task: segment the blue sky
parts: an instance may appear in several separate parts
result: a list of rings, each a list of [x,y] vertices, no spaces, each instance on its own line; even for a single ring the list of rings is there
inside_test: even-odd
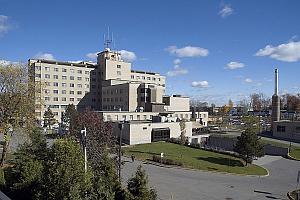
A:
[[[49,1],[33,0],[24,1],[8,0],[0,0],[0,60],[12,62],[25,62],[30,58],[40,57],[65,61],[93,60],[93,53],[103,50],[103,36],[109,26],[114,36],[115,49],[124,51],[124,58],[133,61],[133,69],[159,72],[167,77],[167,94],[179,93],[211,103],[224,104],[230,98],[236,101],[254,92],[262,92],[270,96],[273,92],[273,75],[275,66],[279,69],[280,81],[280,92],[298,93],[300,86],[300,1],[296,0],[231,1],[195,0],[184,1],[166,0],[162,1],[156,0],[148,1],[130,0],[98,1],[94,0],[76,1],[63,1],[53,0]]]

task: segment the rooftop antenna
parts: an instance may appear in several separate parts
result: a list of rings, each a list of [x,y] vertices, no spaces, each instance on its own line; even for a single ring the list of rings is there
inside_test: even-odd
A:
[[[112,42],[112,41],[109,37],[109,28],[108,26],[108,31],[107,38],[105,38],[105,33],[104,36],[104,47],[107,49],[109,49],[110,45]]]

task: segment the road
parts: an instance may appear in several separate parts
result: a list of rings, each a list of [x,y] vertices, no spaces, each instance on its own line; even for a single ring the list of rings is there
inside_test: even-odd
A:
[[[296,178],[297,174],[300,169],[300,162],[286,159],[281,157],[271,156],[266,156],[256,161],[256,162],[269,170],[270,175],[266,177],[240,176],[189,170],[170,168],[165,168],[147,164],[143,164],[143,168],[145,169],[149,176],[150,185],[156,188],[160,199],[189,200],[197,199],[206,200],[250,200],[273,199],[287,199],[286,195],[287,191],[295,190],[296,184]],[[134,163],[128,162],[123,166],[123,178],[124,182],[134,173],[137,167],[142,162],[136,161]]]

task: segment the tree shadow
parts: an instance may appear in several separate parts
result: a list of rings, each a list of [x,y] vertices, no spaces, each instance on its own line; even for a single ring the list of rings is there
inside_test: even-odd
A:
[[[130,153],[140,153],[144,154],[157,155],[161,155],[158,153],[156,153],[144,151],[132,150],[127,151]]]
[[[200,157],[196,158],[199,160],[203,160],[211,163],[222,165],[230,166],[235,167],[235,166],[239,167],[243,167],[244,166],[242,162],[238,160],[234,160],[229,158],[211,157]]]

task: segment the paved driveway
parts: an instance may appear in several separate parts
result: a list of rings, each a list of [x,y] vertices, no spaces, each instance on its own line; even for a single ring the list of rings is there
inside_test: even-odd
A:
[[[297,174],[300,169],[300,162],[272,156],[267,156],[255,162],[270,170],[270,175],[267,177],[262,177],[240,176],[222,174],[188,170],[169,168],[165,168],[152,165],[142,165],[149,175],[150,185],[155,187],[158,192],[160,199],[193,200],[193,199],[214,200],[240,200],[273,199],[287,199],[286,192],[295,189],[296,185],[296,178]],[[128,162],[124,165],[122,173],[125,181],[134,173],[140,162],[136,161],[134,163]]]

